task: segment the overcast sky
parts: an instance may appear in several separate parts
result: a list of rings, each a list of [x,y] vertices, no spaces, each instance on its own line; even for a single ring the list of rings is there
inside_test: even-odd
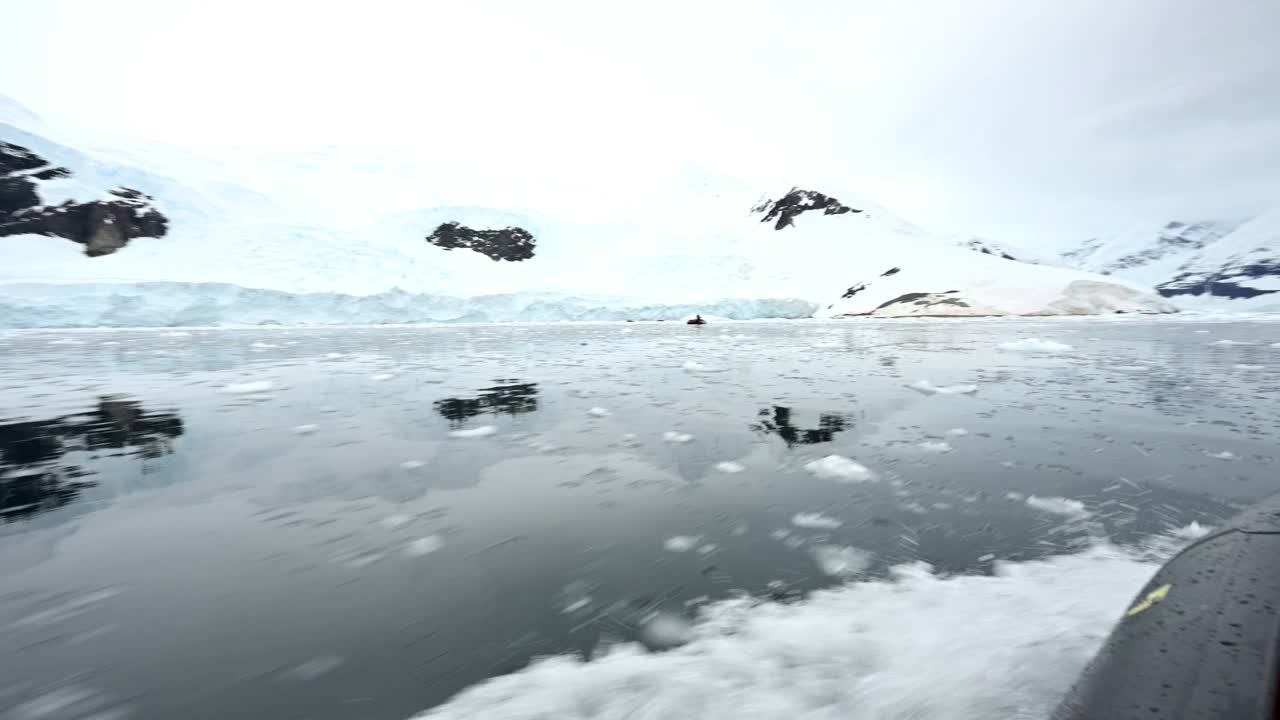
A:
[[[170,142],[213,153],[239,148],[383,147],[448,168],[484,166],[495,184],[566,191],[627,193],[667,179],[671,168],[692,162],[766,186],[786,182],[852,189],[927,227],[1031,244],[1061,242],[1144,219],[1235,215],[1280,202],[1280,0],[887,0],[560,2],[554,0],[362,2],[127,0],[5,0],[0,23],[0,90],[53,121]]]

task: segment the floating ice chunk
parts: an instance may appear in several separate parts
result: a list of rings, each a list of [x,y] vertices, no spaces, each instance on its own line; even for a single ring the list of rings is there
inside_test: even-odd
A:
[[[1055,341],[1035,338],[1027,338],[1022,340],[1000,343],[997,347],[1004,351],[1034,354],[1047,354],[1066,353],[1074,350],[1073,346]]]
[[[48,342],[49,345],[83,345],[87,343],[81,340],[70,338],[66,338]]]
[[[820,478],[845,482],[860,482],[874,480],[875,476],[873,472],[863,465],[849,458],[840,455],[832,454],[804,465],[804,469]]]
[[[257,341],[250,343],[249,347],[253,349],[266,349],[278,347],[277,345],[263,342]]]
[[[853,547],[830,545],[825,544],[814,546],[810,551],[818,568],[825,574],[832,577],[847,577],[858,574],[866,570],[870,565],[872,556],[870,552]]]
[[[380,522],[381,525],[389,529],[395,529],[403,526],[411,522],[412,518],[404,514],[394,514],[383,518]]]
[[[1045,497],[1038,497],[1033,495],[1026,498],[1026,504],[1031,507],[1049,513],[1071,517],[1081,517],[1089,514],[1082,502],[1057,496]]]
[[[395,373],[380,373],[369,376],[369,379],[375,381],[383,381],[391,379],[395,377]]]
[[[952,452],[952,446],[948,443],[944,441],[925,441],[918,444],[919,448],[927,452],[940,453]]]
[[[672,552],[686,552],[695,548],[701,540],[703,536],[695,536],[679,535],[667,539],[664,543],[665,549]]]
[[[663,440],[667,442],[676,443],[687,443],[693,440],[693,436],[689,434],[673,431],[668,431],[663,434]]]
[[[784,529],[777,529],[770,532],[770,538],[781,541],[787,539],[790,535],[790,530]]]
[[[592,602],[592,598],[588,595],[568,603],[561,611],[565,614],[572,614],[588,607]]]
[[[412,459],[400,463],[400,467],[405,470],[415,470],[425,466],[425,462],[420,460]]]
[[[715,464],[714,469],[718,472],[728,474],[736,474],[744,471],[744,466],[739,463],[732,461],[724,461]]]
[[[1024,500],[1025,496],[1021,493],[1011,491],[1006,493],[1005,497],[1009,500],[1017,502],[1020,502]]]
[[[495,434],[497,430],[495,426],[489,425],[485,425],[474,428],[454,430],[449,433],[450,437],[455,438],[466,439],[487,437]]]
[[[693,361],[687,361],[682,365],[682,369],[689,372],[699,372],[708,369],[703,364]]]
[[[325,353],[325,357],[329,359],[337,359],[343,357],[342,353],[335,352]]]
[[[1280,348],[1280,342],[1276,342],[1269,345],[1270,348]],[[107,343],[102,343],[105,344]]]
[[[960,384],[948,386],[937,386],[927,380],[922,380],[909,384],[907,387],[923,394],[930,395],[971,395],[978,392],[978,386],[973,384]]]
[[[1232,451],[1221,451],[1219,452],[1207,452],[1205,453],[1208,457],[1226,461],[1233,460],[1237,457]]]
[[[225,385],[222,389],[223,393],[245,395],[263,393],[279,389],[277,385],[272,381],[268,380],[250,382]]]
[[[444,544],[440,537],[436,535],[429,535],[412,541],[405,546],[404,553],[411,557],[420,557],[434,552],[442,548]]]
[[[1213,346],[1234,346],[1251,345],[1254,344],[1250,342],[1238,341],[1227,339],[1210,342],[1209,344]]]
[[[1150,366],[1137,364],[1131,365],[1115,365],[1110,367],[1114,370],[1129,372],[1146,372],[1152,369]]]
[[[994,560],[996,556],[993,554],[984,554],[976,559],[980,562],[986,562]]]
[[[1210,526],[1205,526],[1196,521],[1192,521],[1189,525],[1172,530],[1169,534],[1175,537],[1191,540],[1199,539],[1209,534],[1214,528]]]
[[[957,427],[947,430],[945,434],[949,436],[960,437],[969,435],[969,431],[964,428]]]
[[[293,432],[302,435],[311,434],[315,432],[319,429],[319,426],[315,424],[304,424],[293,427]]]
[[[596,417],[606,417],[610,415],[610,411],[602,407],[592,407],[587,411],[589,415]]]
[[[691,641],[695,635],[692,623],[688,619],[676,614],[664,611],[653,614],[643,621],[639,632],[642,640],[647,646],[658,649],[673,648]]]
[[[1234,367],[1235,369],[1245,371],[1257,371],[1264,370],[1266,366],[1251,364],[1235,364]]]
[[[718,545],[714,543],[708,543],[698,547],[697,552],[702,555],[708,555],[714,552],[718,549]]]
[[[802,513],[794,514],[791,521],[794,526],[813,529],[834,529],[842,526],[842,521],[836,518],[826,516],[820,513]]]

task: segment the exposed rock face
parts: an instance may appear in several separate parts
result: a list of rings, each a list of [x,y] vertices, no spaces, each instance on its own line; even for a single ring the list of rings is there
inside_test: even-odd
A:
[[[1185,295],[1196,296],[1205,295],[1233,299],[1251,298],[1280,292],[1280,286],[1275,289],[1252,286],[1250,281],[1280,278],[1280,258],[1262,258],[1255,262],[1227,265],[1210,272],[1183,272],[1170,281],[1157,286],[1157,290],[1166,297]]]
[[[432,234],[426,237],[427,241],[446,250],[458,248],[469,249],[484,255],[495,261],[504,260],[514,262],[528,260],[534,256],[536,240],[530,232],[520,227],[510,227],[494,230],[476,230],[454,222],[448,222],[438,226]]]
[[[761,222],[775,222],[775,229],[779,230],[794,225],[795,218],[806,212],[819,210],[826,215],[833,215],[863,212],[844,205],[840,201],[819,192],[793,188],[780,199],[775,201],[767,200],[752,208],[751,212],[764,213]]]
[[[999,245],[987,240],[980,238],[972,238],[958,243],[963,247],[985,254],[1003,258],[1008,260],[1023,261],[1027,260],[1016,257],[1007,250]]]
[[[9,143],[0,142],[0,237],[21,234],[35,234],[60,237],[85,245],[86,255],[94,256],[109,254],[125,246],[132,239],[139,237],[163,237],[167,232],[169,220],[152,206],[152,198],[136,190],[121,188],[109,192],[113,199],[84,202],[68,201],[56,206],[42,206],[38,190],[39,182],[68,177],[72,174],[65,168],[49,165],[45,160],[26,148]]]

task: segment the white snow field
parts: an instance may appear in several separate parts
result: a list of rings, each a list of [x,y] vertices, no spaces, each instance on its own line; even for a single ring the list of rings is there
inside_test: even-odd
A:
[[[1018,262],[974,251],[914,226],[845,188],[799,186],[834,198],[852,211],[828,215],[813,199],[800,199],[789,227],[768,215],[796,184],[784,178],[759,188],[698,167],[683,168],[660,180],[633,209],[603,221],[586,211],[552,217],[536,209],[488,207],[481,196],[464,203],[442,195],[432,168],[380,158],[327,164],[325,157],[257,158],[254,165],[217,163],[162,146],[86,150],[84,142],[66,138],[13,111],[0,121],[0,139],[20,145],[73,172],[69,179],[41,183],[42,202],[95,198],[121,185],[154,195],[156,207],[172,221],[165,238],[137,238],[115,253],[91,259],[72,241],[33,235],[5,237],[5,262],[0,264],[0,325],[7,327],[129,325],[629,319],[672,319],[697,312],[736,319],[863,315],[1048,315],[1174,311],[1174,307],[1143,286],[1074,270]],[[424,239],[443,222],[458,222],[477,230],[521,227],[537,240],[534,257],[519,262],[497,261],[466,248],[443,249]]]

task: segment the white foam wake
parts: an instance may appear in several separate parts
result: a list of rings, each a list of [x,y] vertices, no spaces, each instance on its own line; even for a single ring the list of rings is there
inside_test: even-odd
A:
[[[1104,543],[1079,554],[1023,563],[998,563],[995,576],[938,577],[922,564],[897,567],[891,579],[856,583],[816,593],[798,604],[761,603],[745,597],[708,605],[695,626],[691,643],[657,655],[635,646],[624,646],[589,662],[566,656],[538,660],[525,670],[475,685],[419,718],[498,718],[512,720],[552,718],[654,720],[667,718],[853,720],[979,720],[1045,717],[1060,699],[1133,596],[1158,567],[1157,561]]]

